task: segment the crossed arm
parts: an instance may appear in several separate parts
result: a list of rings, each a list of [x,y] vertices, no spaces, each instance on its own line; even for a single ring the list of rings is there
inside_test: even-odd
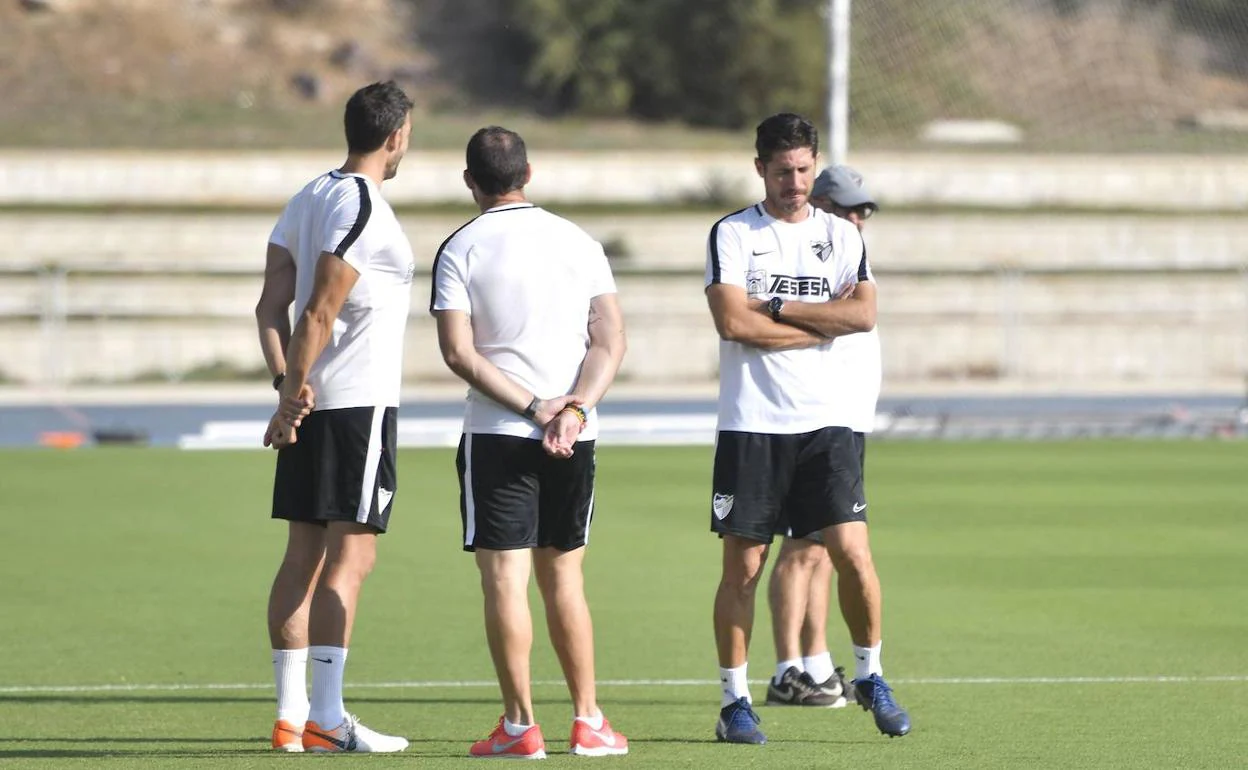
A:
[[[749,299],[743,287],[727,284],[712,284],[706,288],[708,303],[720,338],[771,351],[798,349],[825,344],[835,337],[870,330],[875,326],[876,302],[875,285],[870,282],[859,282],[851,293],[825,302],[787,302],[778,323],[766,311],[766,302]]]

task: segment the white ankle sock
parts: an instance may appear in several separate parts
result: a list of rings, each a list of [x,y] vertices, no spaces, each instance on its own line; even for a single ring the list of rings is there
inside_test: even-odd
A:
[[[853,649],[856,664],[854,679],[864,679],[873,674],[882,674],[882,668],[880,658],[882,641],[871,647],[860,647],[854,644]]]
[[[799,672],[804,671],[803,662],[801,658],[797,659],[785,660],[777,663],[776,672],[772,681],[778,684],[781,680],[784,674],[790,667],[797,668]]]
[[[277,695],[277,719],[286,721],[300,728],[307,719],[309,707],[306,678],[307,648],[272,650],[272,659]]]
[[[506,734],[511,737],[519,737],[532,727],[532,725],[521,724],[513,723],[504,717],[503,726]]]
[[[344,721],[346,714],[342,696],[343,678],[347,649],[340,647],[316,645],[309,648],[308,654],[312,668],[312,687],[308,720],[313,721],[325,729],[335,728]]]
[[[604,718],[602,713],[599,709],[593,717],[576,717],[576,721],[582,722],[588,725],[592,730],[601,730],[603,725]]]
[[[813,656],[803,656],[802,661],[802,666],[815,682],[821,684],[831,678],[835,670],[830,652],[826,651]]]
[[[743,697],[752,703],[749,692],[746,672],[748,663],[735,668],[719,668],[722,693],[721,708],[730,704]]]

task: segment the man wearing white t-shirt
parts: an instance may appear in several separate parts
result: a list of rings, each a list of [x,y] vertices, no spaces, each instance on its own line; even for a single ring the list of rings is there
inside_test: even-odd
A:
[[[505,711],[489,736],[470,747],[472,757],[544,758],[545,742],[532,705],[529,663],[533,632],[527,594],[530,571],[535,571],[546,608],[548,629],[573,700],[570,752],[590,756],[627,754],[627,738],[613,731],[596,702],[592,624],[584,593],[582,567],[594,506],[595,441],[598,429],[596,407],[613,380],[627,346],[614,280],[601,245],[577,226],[530,203],[523,192],[532,174],[522,138],[507,129],[487,126],[468,142],[464,179],[482,213],[444,241],[435,260],[431,312],[436,316],[440,347],[447,366],[470,385],[458,461],[465,551],[474,552],[484,591],[486,635],[500,686]]]
[[[842,707],[855,696],[844,677],[844,668],[834,666],[826,636],[829,605],[829,589],[834,568],[818,530],[802,538],[789,537],[788,522],[780,522],[776,534],[785,535],[772,572],[768,592],[777,662],[776,671],[768,685],[767,704],[824,707]],[[865,475],[865,436],[872,431],[881,383],[881,360],[878,330],[874,330],[838,337],[834,347],[844,368],[844,376],[837,379],[840,397],[856,405],[848,426],[853,429]],[[812,206],[851,222],[861,233],[866,221],[879,207],[864,186],[861,175],[844,165],[826,167],[816,178],[809,194]]]
[[[263,441],[278,449],[271,517],[289,521],[287,549],[271,590],[268,614],[279,709],[272,736],[273,749],[288,751],[343,752],[392,752],[406,749],[408,740],[371,731],[345,710],[342,695],[343,672],[360,590],[375,561],[377,535],[387,530],[395,489],[395,438],[404,336],[415,267],[411,247],[379,187],[395,175],[409,143],[411,101],[393,81],[365,86],[349,99],[343,116],[349,156],[343,165],[312,180],[288,202],[269,238],[264,287],[256,311],[262,348],[280,399]],[[313,666],[311,700],[305,689],[309,657]],[[293,301],[297,322],[292,334],[286,312]]]
[[[746,668],[757,586],[778,521],[785,519],[796,538],[820,530],[839,576],[838,594],[858,662],[854,683],[860,705],[872,712],[878,729],[889,735],[904,735],[910,728],[909,716],[893,699],[880,665],[880,590],[868,543],[861,465],[852,428],[856,405],[842,397],[844,372],[835,349],[837,337],[869,331],[875,326],[876,291],[859,233],[851,223],[810,206],[808,196],[814,177],[819,138],[813,125],[801,116],[784,113],[769,117],[757,126],[755,167],[764,184],[765,200],[717,221],[709,235],[706,296],[721,341],[719,407],[711,505],[711,527],[723,540],[723,569],[714,604],[714,624],[723,697],[716,732],[718,740],[739,743],[765,743],[747,686]]]

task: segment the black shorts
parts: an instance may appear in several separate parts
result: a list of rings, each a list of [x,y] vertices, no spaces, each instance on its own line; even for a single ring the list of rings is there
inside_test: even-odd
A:
[[[861,432],[854,432],[854,438],[857,449],[860,466],[862,470],[865,489],[865,449],[866,435]],[[783,535],[792,538],[792,529],[783,510],[774,534]],[[815,530],[801,539],[820,544],[824,544],[824,538],[821,530]]]
[[[803,434],[767,434],[721,431],[717,436],[713,476],[711,530],[721,535],[730,534],[763,543],[770,543],[782,522],[798,538],[832,525],[865,520],[866,503],[863,488],[862,467],[853,431],[846,427],[829,427]]]
[[[461,439],[456,460],[461,490],[460,502],[465,552],[481,548],[496,550],[550,547],[569,552],[587,544],[594,500],[595,445],[594,441],[577,442],[573,457],[565,459],[550,457],[542,447],[540,440],[493,434],[465,434]]]
[[[311,412],[303,421],[297,432],[297,443],[278,451],[273,497],[272,518],[294,521],[320,523],[343,521],[365,524],[380,532],[386,531],[396,487],[396,451],[397,407],[356,407]]]

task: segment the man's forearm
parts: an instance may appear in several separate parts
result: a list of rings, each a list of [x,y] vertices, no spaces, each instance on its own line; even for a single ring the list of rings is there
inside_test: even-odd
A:
[[[785,304],[780,322],[828,338],[870,331],[875,324],[874,302],[866,299],[850,298],[816,303],[792,302]]]
[[[460,355],[447,359],[448,367],[473,388],[505,407],[518,414],[523,414],[533,398],[539,396],[512,379],[491,362],[474,349],[462,351]]]
[[[263,356],[270,375],[275,377],[286,372],[286,353],[290,340],[291,333],[288,315],[283,312],[279,318],[263,319],[259,320],[259,338]]]
[[[286,375],[281,388],[283,396],[297,397],[306,382],[313,365],[328,343],[332,326],[332,319],[326,319],[314,314],[305,314],[298,322],[290,338],[286,353]]]
[[[809,348],[828,343],[829,339],[812,331],[793,325],[775,322],[769,317],[760,313],[754,312],[739,320],[721,334],[722,338],[764,350],[775,351]]]
[[[588,349],[572,392],[577,401],[587,411],[599,403],[615,378],[624,354],[624,346],[620,344],[612,347],[602,346],[592,346]]]

